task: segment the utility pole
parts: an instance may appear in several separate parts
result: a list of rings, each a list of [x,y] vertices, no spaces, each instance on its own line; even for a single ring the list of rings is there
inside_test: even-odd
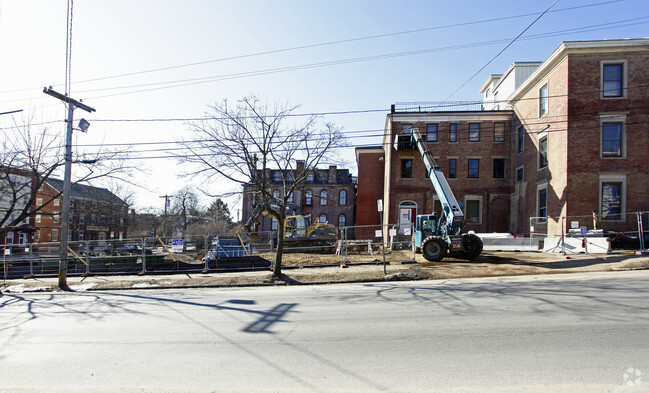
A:
[[[169,202],[169,198],[172,196],[166,195],[162,196],[159,197],[165,199],[164,208],[164,212],[163,231],[163,237],[167,236],[166,230],[167,216],[167,209]]]
[[[66,143],[64,180],[61,223],[61,235],[58,283],[59,288],[63,290],[67,289],[67,265],[69,232],[69,216],[70,204],[71,182],[72,146],[73,116],[73,112],[75,108],[79,108],[90,113],[95,112],[95,109],[69,97],[55,91],[51,88],[44,88],[43,92],[60,100],[67,103],[68,109],[67,124]],[[87,129],[88,123],[86,122],[85,129]]]

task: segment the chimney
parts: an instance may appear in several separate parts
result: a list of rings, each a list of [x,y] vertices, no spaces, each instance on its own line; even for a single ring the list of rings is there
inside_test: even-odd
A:
[[[302,174],[304,172],[305,162],[304,160],[297,160],[296,163],[296,176],[298,176]]]
[[[337,183],[337,166],[333,165],[332,165],[329,166],[328,177],[328,183],[333,184]]]

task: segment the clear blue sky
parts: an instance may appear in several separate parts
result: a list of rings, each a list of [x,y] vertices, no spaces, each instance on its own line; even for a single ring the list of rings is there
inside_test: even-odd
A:
[[[350,136],[352,146],[378,144],[388,108],[393,102],[445,100],[531,23],[553,1],[436,1],[330,0],[288,1],[252,0],[233,1],[201,0],[75,0],[73,10],[71,96],[97,109],[93,115],[75,111],[75,118],[85,117],[93,124],[87,134],[75,133],[75,144],[157,142],[178,140],[188,134],[184,122],[107,122],[98,120],[190,118],[203,116],[208,104],[254,93],[271,102],[301,104],[300,113],[384,109],[387,111],[325,117],[348,131],[368,131]],[[13,117],[18,122],[31,115],[35,122],[65,119],[65,107],[41,91],[45,85],[64,92],[67,0],[0,0],[0,112],[23,109],[23,114]],[[490,73],[503,73],[513,61],[543,60],[563,41],[649,37],[649,3],[645,0],[604,1],[561,0],[521,38],[453,96],[450,100],[480,100],[479,89]],[[174,193],[192,179],[177,179],[178,167],[170,158],[137,161],[149,174],[138,179],[136,207],[163,207],[159,195]],[[169,82],[211,77],[213,81],[155,90]],[[223,76],[273,69],[285,70],[260,75],[213,80]],[[355,173],[353,148],[340,153]],[[311,47],[227,60],[222,59],[304,46]],[[0,115],[0,127],[11,126],[12,117]],[[51,125],[50,131],[64,133],[64,122]],[[203,64],[142,73],[149,70],[192,64]],[[239,206],[230,206],[235,217]],[[142,156],[161,154],[133,153]]]

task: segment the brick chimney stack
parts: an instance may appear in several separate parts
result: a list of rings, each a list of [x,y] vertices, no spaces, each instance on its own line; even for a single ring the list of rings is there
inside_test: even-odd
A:
[[[332,165],[329,166],[328,177],[328,183],[333,184],[337,183],[337,166],[333,165]]]

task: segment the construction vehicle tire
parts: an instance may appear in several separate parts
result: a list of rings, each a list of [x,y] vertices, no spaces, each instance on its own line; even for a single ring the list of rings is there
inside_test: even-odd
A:
[[[447,250],[447,245],[445,241],[438,237],[434,237],[432,236],[425,239],[422,243],[421,247],[422,253],[425,259],[432,262],[436,262],[441,260],[446,254]]]
[[[473,234],[464,234],[462,240],[462,245],[464,250],[463,255],[464,259],[473,260],[477,258],[481,253],[483,249],[483,243],[481,239],[477,235]]]

